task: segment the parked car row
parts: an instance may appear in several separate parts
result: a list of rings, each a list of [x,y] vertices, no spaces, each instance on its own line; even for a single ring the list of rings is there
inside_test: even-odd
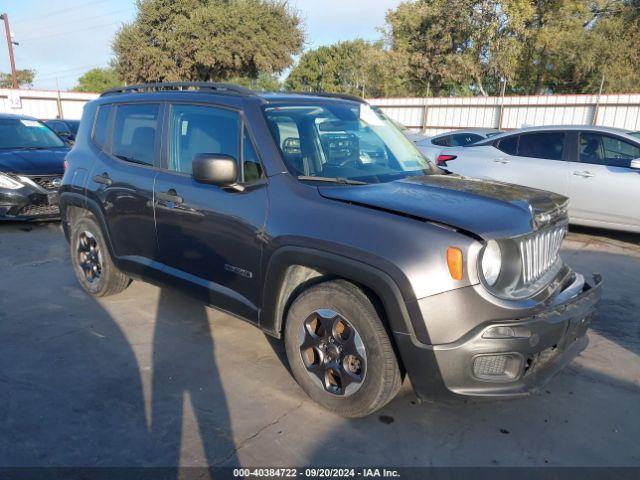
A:
[[[59,218],[58,193],[64,171],[63,163],[70,146],[44,123],[32,117],[4,114],[0,114],[0,220],[31,220]]]
[[[424,139],[420,139],[415,142],[420,151],[424,154],[426,158],[435,163],[440,155],[444,153],[449,149],[453,147],[467,146],[500,134],[503,131],[496,129],[479,129],[468,129],[445,133]]]
[[[571,223],[581,225],[628,231],[640,232],[640,138],[637,132],[611,128],[582,126],[556,126],[527,128],[491,137],[462,147],[448,148],[440,153],[436,159],[439,165],[455,173],[471,177],[496,180],[546,190],[569,197],[569,216]]]

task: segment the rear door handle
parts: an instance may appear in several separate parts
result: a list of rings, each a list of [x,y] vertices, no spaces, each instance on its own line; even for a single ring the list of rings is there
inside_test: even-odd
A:
[[[102,184],[107,186],[111,186],[113,183],[112,178],[111,180],[109,176],[106,172],[99,175],[92,176],[92,180],[96,183]]]
[[[171,202],[175,204],[180,204],[184,201],[182,197],[178,195],[175,189],[170,189],[166,192],[158,192],[156,196],[158,200],[167,202]]]
[[[493,160],[494,163],[507,164],[511,163],[510,162],[510,161],[504,158],[497,158]]]
[[[572,175],[577,176],[585,178],[589,178],[594,177],[594,174],[591,173],[587,171],[574,171]]]

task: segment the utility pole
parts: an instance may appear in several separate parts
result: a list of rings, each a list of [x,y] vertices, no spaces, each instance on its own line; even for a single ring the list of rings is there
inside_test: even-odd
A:
[[[11,33],[9,24],[8,15],[4,12],[0,17],[4,22],[5,31],[9,54],[11,68],[12,80],[12,89],[18,89],[19,87],[17,73],[15,63],[13,48],[13,41],[11,37]]]
[[[605,80],[605,74],[603,73],[600,85],[599,91],[597,96],[596,103],[594,108],[594,112],[592,120],[592,125],[596,126],[598,121],[599,108],[604,86]]]

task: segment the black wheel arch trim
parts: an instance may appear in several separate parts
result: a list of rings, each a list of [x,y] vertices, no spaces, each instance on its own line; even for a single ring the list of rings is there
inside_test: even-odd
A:
[[[421,399],[449,397],[441,373],[416,301],[404,299],[400,288],[388,273],[372,265],[347,257],[306,247],[284,246],[275,251],[269,260],[263,287],[263,308],[260,312],[260,327],[267,333],[278,338],[282,337],[286,299],[279,299],[278,293],[288,267],[292,265],[299,265],[330,272],[334,275],[359,284],[369,289],[378,296],[386,313],[387,320],[402,367],[409,375],[414,392]],[[416,327],[422,327],[423,333],[417,334]]]
[[[97,202],[81,194],[72,192],[61,192],[59,198],[60,212],[63,230],[68,241],[71,235],[69,231],[69,226],[66,220],[66,213],[69,206],[77,207],[90,212],[97,220],[111,256],[115,260],[114,252],[109,233],[103,213]]]
[[[263,303],[260,315],[260,325],[263,330],[273,336],[281,338],[284,325],[284,317],[287,298],[282,299],[278,294],[283,283],[288,268],[293,265],[297,265],[328,272],[333,276],[343,278],[368,288],[379,298],[385,311],[389,327],[394,334],[408,335],[417,343],[429,344],[429,337],[417,301],[412,295],[408,299],[403,295],[402,290],[391,275],[378,267],[353,258],[312,248],[299,246],[282,246],[275,251],[269,259],[264,278],[262,295]]]

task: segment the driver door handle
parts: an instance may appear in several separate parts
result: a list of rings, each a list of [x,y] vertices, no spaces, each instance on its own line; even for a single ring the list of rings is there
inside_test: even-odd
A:
[[[183,198],[177,194],[176,189],[170,189],[166,192],[158,192],[156,196],[158,200],[167,202],[171,202],[175,204],[179,204],[183,203]]]
[[[505,165],[510,163],[510,161],[504,158],[497,158],[493,160],[494,163],[498,163],[503,164]]]
[[[584,178],[588,178],[595,177],[593,176],[595,175],[588,171],[574,171],[573,174],[574,176],[578,176]]]

